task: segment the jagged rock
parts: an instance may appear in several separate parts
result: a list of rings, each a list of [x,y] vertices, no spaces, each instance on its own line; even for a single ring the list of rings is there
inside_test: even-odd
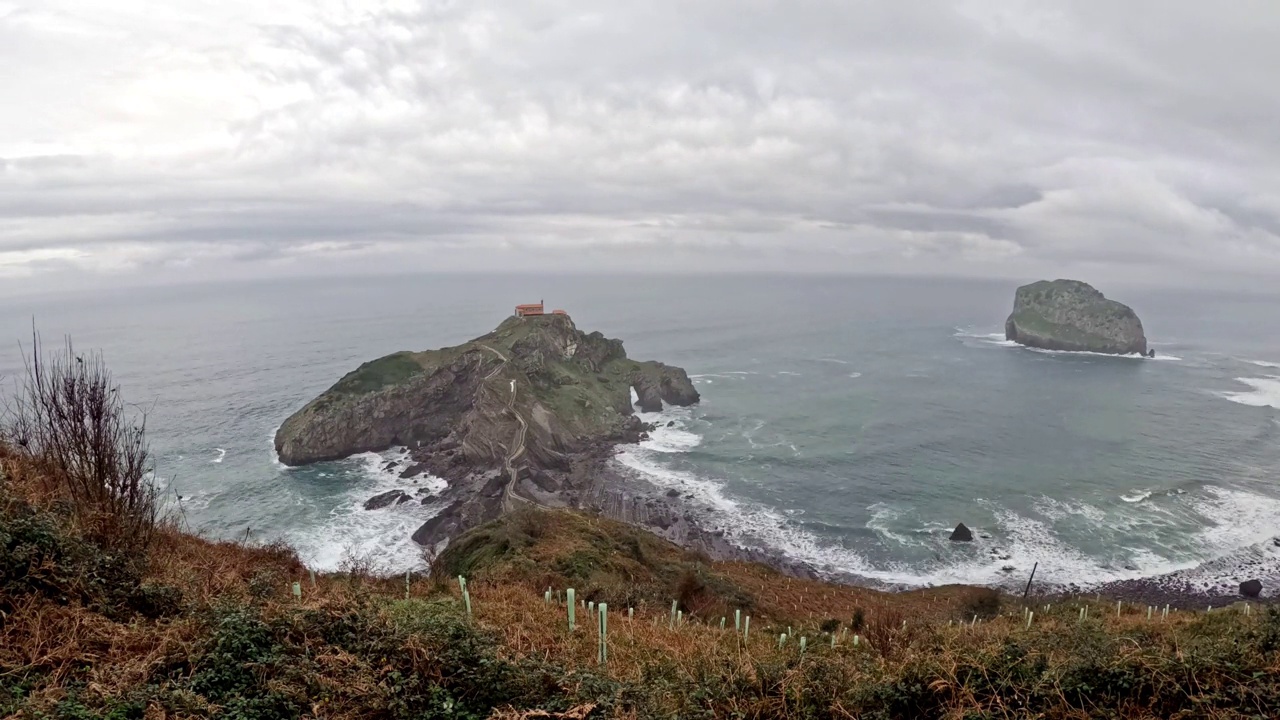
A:
[[[364,505],[364,509],[369,510],[376,510],[410,501],[412,498],[402,490],[396,489],[379,494],[365,501]]]
[[[680,497],[681,493],[674,489],[670,489],[664,494],[668,497],[675,498]]]
[[[1116,354],[1147,354],[1147,342],[1141,321],[1130,307],[1106,298],[1087,283],[1071,280],[1033,282],[1017,289],[1013,312],[1006,321],[1006,339],[1026,346],[1051,350],[1082,351]]]
[[[1240,583],[1239,588],[1240,595],[1252,598],[1256,598],[1260,596],[1262,589],[1261,580],[1253,579]]]
[[[972,531],[963,523],[959,523],[950,536],[950,541],[961,542],[970,542],[974,539]]]
[[[425,466],[421,463],[417,463],[408,466],[401,472],[399,477],[402,479],[409,479],[427,472]]]

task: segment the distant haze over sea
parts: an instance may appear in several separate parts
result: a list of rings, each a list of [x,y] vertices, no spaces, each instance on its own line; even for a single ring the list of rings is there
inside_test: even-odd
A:
[[[289,470],[275,460],[270,437],[283,419],[360,363],[391,352],[454,345],[493,329],[517,303],[541,300],[567,310],[581,329],[622,339],[630,356],[681,365],[692,375],[704,400],[700,406],[645,416],[664,425],[649,441],[622,451],[617,462],[683,494],[694,511],[738,542],[773,548],[822,568],[903,585],[1017,582],[1038,562],[1045,583],[1084,586],[1196,568],[1193,578],[1216,587],[1249,577],[1280,578],[1280,412],[1280,298],[1097,286],[1107,295],[1133,307],[1145,324],[1156,360],[1031,351],[1004,342],[1002,330],[1017,282],[815,277],[545,277],[423,276],[157,288],[92,296],[6,300],[0,312],[0,369],[8,393],[21,370],[18,342],[28,338],[33,315],[48,344],[68,333],[81,348],[101,348],[130,400],[150,409],[150,434],[163,482],[181,501],[187,524],[211,536],[288,540],[316,567],[337,567],[345,554],[373,554],[388,572],[422,564],[409,534],[438,508],[429,503],[365,512],[359,503],[379,491],[408,485],[380,468],[397,451]],[[975,529],[976,543],[957,545],[946,538],[958,521]]]

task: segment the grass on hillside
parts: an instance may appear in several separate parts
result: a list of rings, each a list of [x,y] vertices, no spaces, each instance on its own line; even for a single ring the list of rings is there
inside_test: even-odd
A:
[[[1034,617],[991,590],[957,587],[893,594],[790,578],[756,564],[711,562],[630,526],[571,512],[521,512],[471,531],[442,553],[432,577],[376,578],[358,570],[311,575],[288,546],[208,542],[156,517],[153,494],[133,482],[107,484],[107,493],[86,492],[80,469],[91,465],[126,474],[146,465],[144,442],[131,430],[61,453],[11,418],[0,426],[0,718],[103,720],[214,718],[241,720],[343,719],[844,718],[979,720],[985,718],[1272,718],[1280,706],[1280,612],[1243,605],[1210,613],[1175,613],[1167,618],[1080,599],[1033,605]],[[36,405],[72,411],[26,415],[61,433],[118,427],[125,405],[84,401],[116,396],[106,374],[94,374],[93,363],[69,362],[85,383],[40,383]],[[567,628],[568,609],[544,594],[571,585],[590,603],[608,603],[607,663],[598,662],[600,635],[590,609],[577,608],[578,628]],[[732,629],[735,608],[751,616],[750,634]],[[468,600],[461,600],[454,573],[469,574]],[[105,406],[108,415],[78,412]]]
[[[1167,622],[1149,621],[1135,608],[1116,618],[1113,604],[1091,604],[1090,619],[1080,622],[1076,601],[1039,611],[1028,630],[1018,607],[1000,606],[984,591],[959,588],[895,595],[787,578],[755,565],[711,563],[634,529],[569,512],[518,516],[463,537],[442,559],[440,578],[415,577],[406,595],[405,581],[338,573],[317,575],[315,587],[291,549],[208,542],[166,526],[158,531],[145,557],[120,558],[85,541],[55,503],[34,502],[24,494],[25,469],[7,458],[0,493],[0,716],[31,718],[485,718],[489,717],[752,718],[1271,717],[1280,700],[1280,614],[1176,613]],[[609,602],[608,664],[599,667],[597,627],[585,607],[578,610],[579,628],[568,632],[565,607],[544,602],[545,580],[573,582],[594,599]],[[671,628],[669,602],[690,572],[700,576],[716,601],[698,606],[696,594],[680,605],[686,620]],[[752,611],[750,637],[718,628],[729,598],[742,598]],[[442,573],[469,567],[472,617],[465,614],[456,582]],[[628,584],[643,587],[634,619],[626,618]],[[975,626],[955,622],[977,607],[989,616]],[[789,625],[793,636],[777,647]]]
[[[332,392],[354,395],[366,394],[399,384],[423,372],[423,367],[411,352],[403,351],[364,363],[355,370],[347,374],[334,385]]]

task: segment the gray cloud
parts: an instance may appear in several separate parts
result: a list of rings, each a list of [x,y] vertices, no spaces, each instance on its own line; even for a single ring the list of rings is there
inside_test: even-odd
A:
[[[0,78],[6,109],[0,112],[0,277],[11,283],[81,282],[86,275],[132,283],[161,270],[181,278],[230,277],[361,269],[632,269],[881,271],[1016,276],[1069,274],[1075,267],[1117,276],[1213,282],[1265,282],[1280,269],[1280,100],[1269,74],[1280,62],[1280,5],[1243,0],[1227,12],[1196,1],[1058,3],[921,0],[913,3],[741,0],[676,3],[378,0],[353,10],[338,2],[171,1],[163,12],[126,0],[95,10],[72,0],[0,0],[0,61],[24,71]]]

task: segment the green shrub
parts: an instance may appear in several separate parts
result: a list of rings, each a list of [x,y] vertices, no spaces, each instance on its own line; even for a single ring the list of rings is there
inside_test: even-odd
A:
[[[282,647],[277,643],[270,627],[248,608],[234,607],[216,612],[214,631],[203,654],[195,661],[195,671],[190,680],[190,689],[222,707],[220,717],[237,720],[277,720],[297,718],[302,710],[298,701],[283,694],[267,681],[287,663]]]
[[[0,515],[0,612],[9,612],[18,598],[35,594],[59,603],[79,602],[113,618],[122,618],[134,612],[133,603],[140,584],[140,568],[128,555],[108,553],[96,545],[69,532],[61,519],[49,512],[37,511],[25,503],[9,499]]]

